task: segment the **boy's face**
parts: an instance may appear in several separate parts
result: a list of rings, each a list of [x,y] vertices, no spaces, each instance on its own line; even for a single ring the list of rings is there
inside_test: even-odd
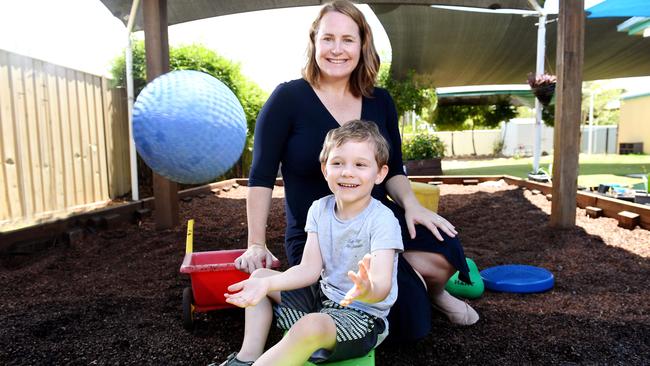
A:
[[[382,182],[388,171],[388,166],[378,167],[375,157],[373,145],[367,141],[348,141],[338,146],[333,148],[330,152],[326,163],[322,165],[322,170],[330,189],[334,194],[338,202],[345,203],[353,203],[358,202],[363,203],[369,198],[374,185]]]

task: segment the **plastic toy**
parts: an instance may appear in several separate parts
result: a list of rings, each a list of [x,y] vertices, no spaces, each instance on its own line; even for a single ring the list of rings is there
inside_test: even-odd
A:
[[[483,294],[485,286],[475,262],[471,258],[466,258],[466,261],[469,268],[469,276],[472,283],[471,285],[462,281],[458,278],[459,272],[457,271],[448,281],[445,288],[452,295],[464,298],[471,299],[479,298]]]
[[[554,277],[551,272],[543,268],[527,265],[510,264],[492,267],[482,270],[480,273],[484,281],[486,288],[493,291],[519,293],[534,293],[547,291],[554,286]]]
[[[182,307],[183,311],[183,326],[190,331],[194,325],[194,313],[236,307],[225,301],[224,295],[227,291],[227,287],[235,283],[249,278],[249,273],[237,270],[234,265],[234,260],[243,253],[245,249],[198,252],[193,252],[193,220],[189,220],[187,229],[186,250],[183,262],[179,271],[189,275],[191,280],[191,287],[186,287],[183,291]],[[278,268],[280,264],[279,260],[272,263],[272,268]]]
[[[373,349],[366,355],[361,357],[333,362],[329,362],[321,363],[318,365],[329,366],[375,366],[375,350]],[[314,363],[308,362],[303,366],[316,366]]]
[[[133,134],[137,151],[149,167],[157,173],[173,181],[188,184],[198,184],[212,181],[227,171],[239,158],[245,145],[247,126],[244,110],[235,95],[220,81],[205,73],[189,70],[181,70],[168,73],[157,77],[142,90],[134,104],[133,113]]]

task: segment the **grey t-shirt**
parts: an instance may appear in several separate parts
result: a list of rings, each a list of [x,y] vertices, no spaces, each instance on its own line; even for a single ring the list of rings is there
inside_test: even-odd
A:
[[[358,262],[368,253],[383,249],[392,249],[396,250],[393,262],[392,287],[388,296],[380,302],[371,304],[358,301],[351,302],[350,307],[367,313],[385,320],[390,308],[397,298],[397,253],[403,251],[403,245],[399,223],[390,209],[377,200],[373,198],[367,208],[355,217],[347,220],[342,220],[335,216],[335,199],[333,194],[314,201],[308,212],[305,231],[317,233],[323,264],[323,269],[320,282],[323,293],[332,301],[339,303],[353,286],[353,282],[347,276],[348,271],[358,272]]]

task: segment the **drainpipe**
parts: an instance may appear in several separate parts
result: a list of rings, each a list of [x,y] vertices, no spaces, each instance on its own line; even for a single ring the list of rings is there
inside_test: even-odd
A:
[[[132,71],[133,66],[132,57],[132,52],[131,35],[135,22],[139,5],[139,0],[134,0],[132,4],[127,26],[127,46],[125,52],[125,61],[127,88],[127,107],[129,134],[129,145],[130,167],[131,182],[132,200],[135,201],[139,200],[138,176],[137,165],[137,155],[133,136],[132,119],[132,113],[134,101],[133,72]]]

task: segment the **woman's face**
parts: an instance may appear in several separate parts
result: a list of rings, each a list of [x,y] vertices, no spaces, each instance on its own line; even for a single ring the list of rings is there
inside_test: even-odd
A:
[[[359,63],[361,51],[361,38],[359,32],[359,28],[352,18],[339,12],[328,12],[321,19],[318,30],[315,37],[315,58],[320,71],[320,76],[323,81],[349,78],[351,74]]]

